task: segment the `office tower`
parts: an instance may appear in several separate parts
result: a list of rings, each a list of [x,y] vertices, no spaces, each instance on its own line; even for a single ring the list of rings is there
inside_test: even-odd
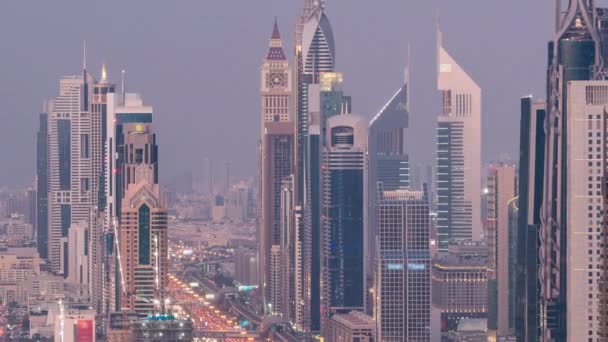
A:
[[[480,240],[482,232],[480,208],[481,208],[481,90],[475,82],[457,63],[443,47],[441,32],[438,31],[438,88],[442,95],[442,111],[437,120],[437,165],[436,174],[437,207],[438,251],[445,251],[452,240]]]
[[[105,257],[106,253],[106,231],[109,224],[104,224],[106,205],[106,161],[109,155],[106,145],[108,125],[107,95],[115,92],[115,85],[108,80],[106,67],[102,64],[101,79],[93,85],[90,107],[92,122],[92,128],[91,151],[93,176],[91,180],[93,213],[89,221],[89,248],[90,294],[92,307],[101,315],[108,313],[103,305],[103,290],[104,272],[109,265]]]
[[[547,96],[547,109],[545,155],[542,208],[540,208],[539,263],[540,296],[539,311],[540,340],[561,340],[565,341],[598,340],[600,331],[600,290],[597,284],[601,281],[600,260],[601,256],[600,239],[603,224],[600,213],[604,205],[601,190],[605,168],[603,120],[606,90],[606,83],[590,81],[605,78],[606,70],[603,66],[607,56],[602,48],[602,38],[606,34],[604,10],[595,8],[595,2],[584,0],[568,1],[566,12],[561,12],[561,2],[557,3],[555,37],[548,45]]]
[[[246,285],[259,286],[259,273],[258,258],[257,251],[249,249],[242,247],[240,247],[234,251],[235,263],[235,275],[234,277],[237,282],[242,285]]]
[[[226,162],[225,163],[225,192],[227,195],[231,188],[231,183],[230,164],[232,164],[228,161]]]
[[[410,185],[410,176],[409,155],[405,152],[404,139],[404,131],[408,127],[409,117],[409,91],[410,83],[408,77],[409,73],[408,66],[404,83],[393,96],[374,117],[370,122],[368,140],[368,161],[367,198],[368,228],[366,236],[368,258],[367,262],[368,272],[367,276],[369,284],[372,278],[375,262],[375,238],[377,233],[376,204],[378,183],[381,182],[385,191],[391,191],[401,189],[408,189]]]
[[[277,298],[278,294],[271,294],[270,290],[280,291],[282,284],[273,284],[273,280],[280,280],[271,276],[271,262],[273,246],[280,248],[281,240],[281,183],[293,173],[293,154],[294,150],[293,125],[290,112],[291,106],[291,71],[284,53],[278,26],[275,21],[269,44],[269,49],[262,66],[260,84],[262,112],[261,119],[260,184],[260,194],[261,214],[259,230],[259,260],[262,290],[265,311],[276,305],[271,302],[272,297]]]
[[[61,79],[59,96],[49,103],[48,126],[48,256],[53,272],[68,276],[67,271],[64,267],[64,256],[60,254],[62,247],[61,242],[62,238],[67,238],[69,227],[74,223],[88,221],[92,203],[92,192],[91,182],[93,178],[91,148],[92,120],[89,110],[89,85],[95,82],[93,78],[85,69],[82,76],[69,76]]]
[[[321,287],[321,307],[324,314],[323,324],[327,324],[329,318],[336,313],[343,313],[353,310],[363,310],[365,306],[365,258],[364,239],[365,213],[364,200],[364,171],[366,167],[367,124],[361,117],[350,114],[333,116],[327,119],[326,140],[327,144],[323,149],[323,156],[321,168],[322,186],[321,215],[322,235],[321,272],[322,276]]]
[[[325,339],[330,342],[339,341],[348,341],[371,342],[377,341],[374,321],[371,317],[359,312],[354,311],[344,314],[337,314],[332,317],[329,323],[328,333]]]
[[[309,193],[308,195],[309,170],[319,170],[312,166],[309,157],[309,111],[308,107],[309,85],[318,83],[320,75],[327,72],[333,72],[335,67],[335,44],[330,23],[325,13],[324,1],[318,1],[304,0],[301,14],[297,19],[294,39],[295,61],[294,68],[296,91],[295,96],[296,104],[294,157],[296,184],[295,189],[296,205],[302,212],[303,216],[297,229],[298,237],[302,238],[300,254],[301,266],[299,272],[300,282],[297,291],[302,296],[301,325],[305,331],[319,331],[321,319],[320,308],[320,224],[310,223]]]
[[[432,271],[432,296],[433,306],[440,310],[442,332],[456,330],[459,322],[464,319],[487,318],[488,310],[488,258],[485,250],[482,254],[473,255],[454,252],[443,253],[433,262]]]
[[[122,202],[119,232],[119,266],[121,270],[122,296],[120,304],[121,310],[134,311],[141,315],[145,315],[161,310],[157,305],[164,305],[164,300],[167,282],[168,260],[167,211],[163,203],[156,173],[158,159],[155,134],[152,133],[150,125],[128,123],[123,125],[124,143],[125,151],[123,169],[126,177],[124,198]]]
[[[108,342],[128,342],[132,341],[132,325],[136,322],[138,318],[136,313],[119,312],[109,314],[109,328],[106,335]]]
[[[496,316],[489,317],[488,328],[492,330],[497,330],[497,337],[505,337],[511,335],[513,328],[512,314],[514,309],[511,300],[513,295],[510,281],[511,277],[510,270],[510,247],[513,243],[509,238],[511,234],[510,229],[514,227],[510,226],[509,209],[513,202],[517,200],[515,190],[516,185],[515,176],[515,168],[510,165],[494,165],[489,168],[487,185],[488,191],[488,220],[490,233],[487,237],[490,248],[490,280],[492,284],[490,291],[497,291],[489,294],[496,299]]]
[[[546,106],[544,101],[535,101],[530,97],[523,97],[521,101],[519,173],[518,180],[519,189],[518,194],[519,220],[518,224],[516,254],[516,304],[519,309],[515,311],[514,331],[517,339],[523,341],[538,341],[539,331],[539,316],[538,308],[539,302],[540,284],[538,276],[540,211],[543,193],[543,181],[545,150],[545,129]]]
[[[295,281],[296,265],[296,243],[295,210],[294,203],[295,199],[294,192],[294,176],[291,175],[282,181],[281,192],[281,203],[280,210],[281,216],[280,220],[281,224],[281,237],[280,246],[282,266],[280,273],[282,277],[282,296],[283,298],[281,311],[283,316],[295,321],[295,314],[297,302],[296,301],[296,285]]]
[[[402,190],[383,191],[383,183],[378,183],[377,213],[378,231],[376,238],[377,250],[377,262],[375,274],[376,285],[374,289],[375,299],[374,311],[378,341],[430,341],[430,316],[431,300],[429,234],[429,208],[428,201],[421,192]]]
[[[143,105],[143,100],[139,94],[126,93],[123,86],[123,94],[108,93],[106,98],[107,108],[107,131],[106,148],[108,152],[106,160],[105,177],[106,184],[105,189],[106,195],[105,222],[104,233],[105,239],[104,258],[106,267],[103,273],[104,294],[103,303],[108,313],[120,309],[121,291],[125,290],[121,283],[122,270],[119,261],[121,252],[120,247],[119,231],[122,204],[127,185],[133,182],[134,170],[139,164],[135,161],[129,166],[130,156],[134,152],[126,142],[128,131],[124,130],[125,126],[134,125],[137,130],[138,126],[143,132],[147,132],[152,121],[153,113],[153,107]],[[158,167],[157,163],[158,149],[155,143],[148,146],[148,151],[143,150],[148,159],[144,161],[154,170],[154,183],[158,183]]]

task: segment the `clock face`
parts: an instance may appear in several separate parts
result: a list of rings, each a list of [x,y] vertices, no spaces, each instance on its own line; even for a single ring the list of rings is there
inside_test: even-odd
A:
[[[284,78],[282,74],[271,74],[270,77],[270,82],[272,86],[282,86],[284,83]]]

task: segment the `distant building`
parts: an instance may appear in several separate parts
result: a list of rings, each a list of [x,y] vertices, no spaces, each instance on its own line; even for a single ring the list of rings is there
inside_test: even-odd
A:
[[[458,254],[453,252],[441,254],[438,259],[433,261],[432,276],[432,294],[433,306],[441,311],[441,328],[443,332],[456,330],[459,322],[464,319],[477,318],[487,318],[488,310],[488,260],[487,255]]]
[[[48,113],[41,113],[39,116],[39,128],[36,139],[36,204],[36,232],[38,251],[41,258],[46,259],[48,254],[48,165]]]
[[[96,314],[94,310],[90,309],[72,308],[67,305],[60,304],[53,308],[54,330],[54,337],[56,341],[71,342],[81,342],[85,341],[96,342],[96,335],[95,318]]]
[[[376,341],[375,323],[372,317],[366,315],[360,312],[353,311],[346,314],[335,314],[329,321],[327,332],[324,339],[329,342],[372,342]]]
[[[110,313],[109,326],[107,330],[107,342],[131,342],[133,338],[132,326],[137,322],[138,318],[137,313],[133,312],[122,312],[118,313]]]
[[[85,221],[80,223],[74,224],[70,227],[68,235],[67,268],[66,276],[66,281],[81,288],[81,293],[88,295],[90,281],[89,262],[89,248],[90,230],[88,225]]]
[[[151,342],[184,341],[188,342],[193,340],[193,324],[191,320],[181,320],[177,319],[171,315],[155,315],[136,322],[132,325],[132,337],[131,341],[136,342]]]
[[[36,248],[28,247],[21,248],[7,247],[9,248],[3,247],[0,250],[0,281],[21,282],[29,278],[40,274],[40,259]]]
[[[258,255],[256,251],[251,249],[240,247],[235,250],[234,254],[235,262],[235,266],[234,279],[238,282],[243,285],[259,285],[258,260]]]

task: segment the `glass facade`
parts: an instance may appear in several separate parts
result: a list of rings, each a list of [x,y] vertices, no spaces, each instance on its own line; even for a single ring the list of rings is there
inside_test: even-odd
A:
[[[150,208],[145,204],[139,208],[138,213],[138,257],[140,265],[150,265],[151,261],[151,243],[150,220]]]

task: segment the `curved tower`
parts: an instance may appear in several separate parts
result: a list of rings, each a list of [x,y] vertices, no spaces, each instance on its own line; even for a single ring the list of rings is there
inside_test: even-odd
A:
[[[449,243],[456,240],[480,240],[482,231],[481,219],[481,90],[474,80],[466,73],[442,46],[441,37],[441,32],[438,31],[438,49],[437,54],[438,72],[438,89],[442,94],[442,111],[437,120],[437,209],[438,251],[446,251]]]
[[[312,11],[306,23],[303,28],[302,43],[303,69],[303,73],[312,75],[312,83],[318,83],[320,73],[325,72],[332,72],[335,68],[335,45],[332,28],[328,18],[325,13],[324,2],[315,1]]]

